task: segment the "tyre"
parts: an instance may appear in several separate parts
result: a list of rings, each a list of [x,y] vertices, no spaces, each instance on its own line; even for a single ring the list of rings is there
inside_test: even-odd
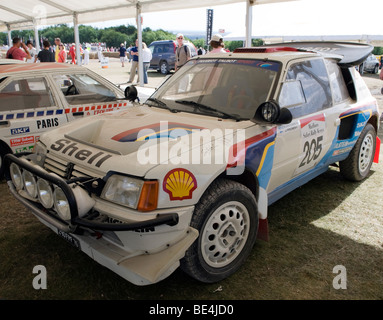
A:
[[[160,64],[160,73],[165,75],[169,73],[169,69],[168,64],[166,61],[162,61]]]
[[[240,183],[229,180],[219,179],[210,186],[196,206],[192,217],[191,226],[195,228],[199,231],[199,237],[187,251],[184,258],[181,261],[181,269],[192,277],[202,282],[209,283],[216,282],[228,277],[238,270],[250,253],[254,245],[256,239],[258,228],[258,209],[256,199],[250,190]]]
[[[379,66],[377,64],[374,68],[373,73],[376,74],[377,74],[379,70]]]
[[[352,150],[347,158],[339,163],[340,171],[343,176],[347,179],[353,181],[360,181],[364,179],[369,173],[372,165],[375,152],[376,144],[376,133],[374,128],[371,124],[367,124],[363,130],[356,143]]]
[[[364,73],[364,64],[361,64],[359,67],[359,72],[362,76]]]
[[[3,167],[4,162],[4,158],[6,154],[10,153],[10,151],[9,149],[4,147],[5,146],[0,145],[0,181],[3,180],[4,176],[4,165]]]

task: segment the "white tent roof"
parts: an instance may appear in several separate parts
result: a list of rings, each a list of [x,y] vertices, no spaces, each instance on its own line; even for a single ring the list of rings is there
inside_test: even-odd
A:
[[[250,5],[264,4],[289,1],[294,0],[212,0],[208,1],[204,0],[194,0],[190,1],[180,0],[82,0],[24,0],[22,1],[0,0],[0,31],[4,31],[26,29],[31,29],[37,26],[52,25],[64,23],[73,23],[74,14],[77,14],[78,24],[98,22],[112,20],[133,18],[137,16],[137,3],[141,8],[141,13],[157,12],[202,7],[222,5],[249,1]]]

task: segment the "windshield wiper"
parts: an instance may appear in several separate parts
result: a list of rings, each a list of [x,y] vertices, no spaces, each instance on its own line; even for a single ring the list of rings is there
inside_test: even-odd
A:
[[[159,107],[168,109],[169,110],[173,113],[181,112],[179,110],[170,108],[168,105],[167,105],[162,101],[156,98],[149,98],[145,101],[151,101],[157,104]]]
[[[199,109],[202,109],[220,113],[228,118],[234,119],[234,120],[238,121],[242,120],[241,119],[238,115],[226,113],[227,112],[222,111],[206,105],[194,101],[186,100],[176,100],[175,102],[180,104],[189,105],[193,106]]]

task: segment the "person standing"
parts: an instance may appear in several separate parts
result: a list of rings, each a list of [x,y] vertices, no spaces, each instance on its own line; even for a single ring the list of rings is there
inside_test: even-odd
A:
[[[25,59],[31,59],[31,56],[26,45],[22,42],[20,38],[16,37],[14,38],[13,39],[13,46],[7,51],[6,56],[7,59],[14,59],[18,60],[25,61]],[[21,46],[22,47],[24,51],[21,50]]]
[[[71,64],[75,64],[76,62],[75,58],[76,59],[75,45],[73,42],[69,50],[69,53],[71,57]]]
[[[139,67],[138,60],[139,62],[138,53],[138,43],[139,43],[138,39],[136,39],[135,44],[135,46],[131,48],[131,51],[130,51],[133,58],[132,63],[131,69],[130,71],[130,75],[129,79],[127,83],[132,83],[137,71],[138,77],[137,82],[139,82]]]
[[[66,63],[67,58],[67,54],[65,49],[64,44],[61,43],[59,46],[58,50],[59,50],[58,58],[57,62],[62,63]]]
[[[49,41],[48,40],[44,40],[43,43],[43,50],[40,51],[36,57],[36,61],[37,59],[41,62],[55,62],[55,53],[49,50],[51,45]]]
[[[176,52],[176,56],[175,71],[176,71],[186,63],[191,57],[191,55],[190,50],[188,46],[184,44],[184,38],[183,34],[179,33],[178,35],[177,33],[177,42],[178,44]]]
[[[147,46],[145,42],[142,43],[143,48],[142,55],[143,66],[144,76],[144,84],[148,84],[148,76],[147,72],[150,65],[150,62],[152,58],[152,53],[150,49]]]
[[[86,46],[84,49],[84,60],[83,64],[86,65],[90,64],[89,63],[89,48]]]
[[[35,62],[35,58],[37,54],[37,52],[36,48],[34,48],[31,40],[28,40],[26,44],[28,48],[28,50],[31,56],[31,59],[27,59],[26,63],[33,63]]]
[[[119,50],[119,53],[120,61],[122,65],[123,68],[124,66],[126,55],[126,51],[127,51],[124,45],[124,43],[121,43]]]
[[[55,38],[54,41],[55,45],[54,45],[53,49],[55,53],[55,61],[58,62],[59,62],[60,45],[62,44],[60,38]]]
[[[224,48],[225,46],[223,41],[223,37],[219,34],[214,34],[209,43],[209,44],[213,49],[208,53],[227,53],[227,52]]]

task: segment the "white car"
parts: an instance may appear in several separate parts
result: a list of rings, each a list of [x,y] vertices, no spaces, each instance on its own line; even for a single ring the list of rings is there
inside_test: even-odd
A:
[[[108,81],[87,68],[55,63],[44,63],[28,64],[18,60],[2,59],[0,63],[0,176],[3,172],[2,161],[6,153],[15,153],[31,151],[43,132],[62,125],[73,120],[109,111],[125,108],[130,104],[125,98],[123,91]]]
[[[166,278],[180,266],[189,275],[200,281],[209,283],[222,280],[238,270],[250,253],[257,238],[268,240],[268,206],[290,192],[326,171],[330,165],[337,165],[346,179],[357,181],[367,178],[374,161],[379,161],[376,149],[379,118],[377,103],[354,66],[360,64],[372,50],[370,45],[322,43],[294,44],[239,49],[233,53],[207,55],[192,59],[161,86],[144,104],[134,103],[134,107],[73,122],[41,135],[31,155],[6,155],[6,176],[10,191],[22,203],[44,224],[95,260],[136,285],[153,284]],[[128,92],[134,96],[134,87]]]
[[[366,59],[359,67],[359,71],[362,75],[365,72],[374,73],[372,74],[377,74],[379,70],[379,64],[380,64],[376,56],[371,54]]]

